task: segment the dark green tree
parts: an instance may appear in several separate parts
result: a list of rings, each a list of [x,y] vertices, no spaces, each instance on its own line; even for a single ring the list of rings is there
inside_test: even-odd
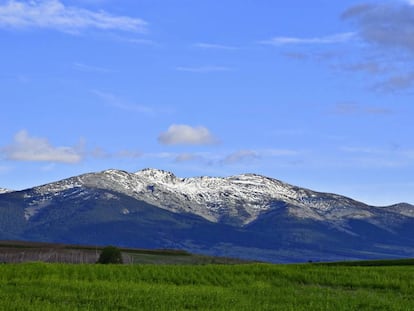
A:
[[[121,264],[123,263],[121,251],[116,247],[112,246],[108,246],[104,248],[103,248],[98,260],[97,263],[104,264]]]

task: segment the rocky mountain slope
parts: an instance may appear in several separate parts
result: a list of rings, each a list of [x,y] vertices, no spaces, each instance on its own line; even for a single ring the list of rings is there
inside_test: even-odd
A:
[[[0,238],[18,238],[56,242],[114,244],[135,247],[159,247],[178,248],[209,254],[272,261],[301,261],[315,258],[320,260],[373,258],[414,256],[414,206],[402,203],[386,207],[375,207],[335,194],[322,193],[290,185],[275,179],[253,174],[245,174],[223,178],[213,177],[179,178],[169,172],[153,169],[145,169],[135,173],[113,170],[87,174],[22,191],[0,194]]]

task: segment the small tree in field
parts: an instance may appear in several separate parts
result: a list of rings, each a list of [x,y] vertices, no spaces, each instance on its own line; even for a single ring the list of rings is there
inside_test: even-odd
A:
[[[123,263],[121,251],[116,247],[112,246],[108,246],[104,248],[103,248],[98,260],[97,263],[104,264],[121,264]]]

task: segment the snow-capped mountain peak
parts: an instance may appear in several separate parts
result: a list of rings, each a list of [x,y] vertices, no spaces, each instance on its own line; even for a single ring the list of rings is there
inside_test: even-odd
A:
[[[35,188],[37,199],[30,203],[28,218],[32,216],[61,192],[66,191],[72,196],[90,197],[93,189],[107,190],[106,198],[113,198],[116,193],[120,193],[155,206],[174,212],[195,214],[213,222],[222,222],[238,225],[245,225],[255,220],[261,215],[269,211],[282,207],[286,208],[290,214],[300,218],[308,218],[317,220],[341,221],[348,218],[360,219],[372,218],[375,208],[339,195],[318,192],[294,186],[275,179],[255,174],[243,174],[227,177],[203,177],[180,178],[170,172],[162,170],[148,168],[134,173],[112,169],[97,173],[90,173]],[[414,217],[414,213],[411,208],[394,208],[396,213]]]
[[[134,175],[140,178],[145,179],[152,181],[155,181],[169,183],[173,183],[178,181],[178,178],[171,172],[166,171],[157,169],[147,168],[142,170],[141,170],[134,173]]]
[[[413,257],[414,206],[402,203],[386,207],[373,207],[340,195],[318,192],[291,185],[275,179],[255,174],[243,174],[226,177],[203,177],[180,178],[169,172],[155,169],[146,169],[133,173],[113,169],[95,173],[89,173],[11,194],[0,195],[0,209],[3,221],[0,221],[2,239],[44,239],[77,243],[88,243],[92,245],[113,243],[138,247],[187,249],[194,252],[238,256],[270,261],[305,260],[316,258],[322,260],[347,258],[356,259],[366,256],[396,256]]]

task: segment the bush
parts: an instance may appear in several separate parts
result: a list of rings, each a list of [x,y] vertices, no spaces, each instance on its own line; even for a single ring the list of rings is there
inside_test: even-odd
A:
[[[104,248],[103,248],[98,260],[97,263],[104,264],[121,264],[123,263],[121,251],[116,247],[112,246],[108,246]]]

